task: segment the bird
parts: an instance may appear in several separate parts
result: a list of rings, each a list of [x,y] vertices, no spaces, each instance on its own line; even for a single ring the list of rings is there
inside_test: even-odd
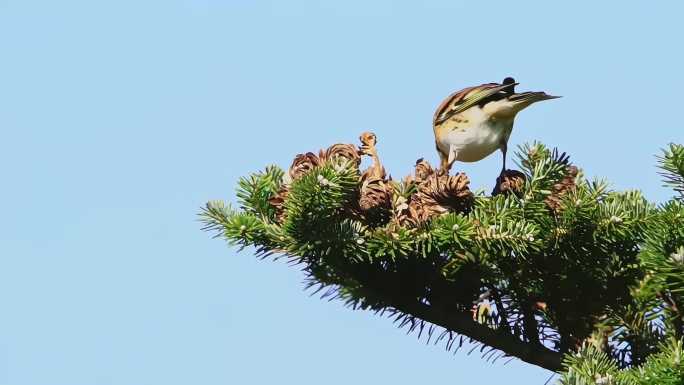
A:
[[[519,84],[511,77],[507,77],[500,83],[488,83],[463,89],[448,96],[438,107],[433,118],[433,125],[436,148],[440,157],[440,175],[447,175],[455,161],[474,162],[481,160],[499,149],[503,155],[502,173],[506,171],[506,157],[508,140],[511,134],[515,118],[518,113],[532,104],[540,101],[560,98],[543,92],[515,92],[515,86]]]

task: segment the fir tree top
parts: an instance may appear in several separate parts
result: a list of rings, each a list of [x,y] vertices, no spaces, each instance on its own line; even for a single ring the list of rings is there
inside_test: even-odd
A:
[[[566,154],[537,143],[520,147],[516,155],[520,170],[506,170],[497,179],[492,195],[471,192],[466,174],[440,175],[424,160],[417,160],[414,174],[399,181],[389,179],[377,153],[375,134],[363,133],[360,146],[338,143],[324,150],[297,155],[287,173],[275,165],[240,180],[237,193],[239,209],[217,201],[208,202],[200,214],[204,227],[240,246],[255,246],[258,257],[284,257],[307,273],[307,288],[344,301],[350,308],[370,310],[391,317],[396,324],[451,350],[470,342],[488,361],[510,356],[563,374],[562,384],[630,384],[681,383],[683,370],[679,358],[682,354],[684,270],[684,147],[672,144],[659,158],[666,184],[679,195],[661,206],[650,203],[637,191],[614,192],[604,180],[587,180]],[[361,156],[370,156],[374,163],[367,170],[359,170]]]

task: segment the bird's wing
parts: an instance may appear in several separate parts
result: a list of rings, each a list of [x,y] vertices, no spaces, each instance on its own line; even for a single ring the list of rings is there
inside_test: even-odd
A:
[[[505,90],[514,87],[517,83],[502,84],[494,83],[489,83],[463,89],[452,94],[442,102],[436,111],[433,120],[434,125],[440,124],[457,114],[464,111],[469,108],[478,104],[484,100]]]

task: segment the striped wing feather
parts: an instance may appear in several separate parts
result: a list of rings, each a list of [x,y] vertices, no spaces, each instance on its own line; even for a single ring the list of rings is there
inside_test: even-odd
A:
[[[436,111],[433,120],[434,125],[440,124],[457,114],[467,109],[480,103],[480,102],[516,85],[518,83],[512,83],[503,85],[496,83],[488,83],[477,86],[469,87],[456,92],[447,97],[440,105]],[[502,98],[505,94],[501,94]]]

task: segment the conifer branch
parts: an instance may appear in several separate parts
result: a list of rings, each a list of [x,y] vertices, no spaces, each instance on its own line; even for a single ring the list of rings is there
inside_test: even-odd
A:
[[[603,180],[587,181],[564,153],[537,143],[520,147],[517,153],[520,170],[505,170],[497,179],[491,196],[471,192],[466,174],[441,175],[420,158],[413,173],[400,182],[389,180],[381,163],[374,134],[364,133],[361,147],[340,143],[323,150],[297,155],[287,173],[274,165],[239,180],[237,210],[219,201],[208,202],[199,215],[204,228],[240,247],[255,246],[257,256],[284,255],[307,274],[310,286],[326,289],[322,297],[342,300],[348,307],[392,314],[397,324],[431,340],[437,326],[445,329],[434,341],[446,340],[447,349],[458,349],[466,338],[475,341],[486,359],[496,361],[501,353],[553,371],[564,371],[560,384],[645,384],[637,374],[646,373],[656,379],[684,378],[684,369],[679,361],[684,325],[684,147],[672,144],[659,159],[665,183],[677,196],[660,206],[650,203],[637,191],[613,192]],[[372,167],[359,171],[361,156],[371,156]]]

